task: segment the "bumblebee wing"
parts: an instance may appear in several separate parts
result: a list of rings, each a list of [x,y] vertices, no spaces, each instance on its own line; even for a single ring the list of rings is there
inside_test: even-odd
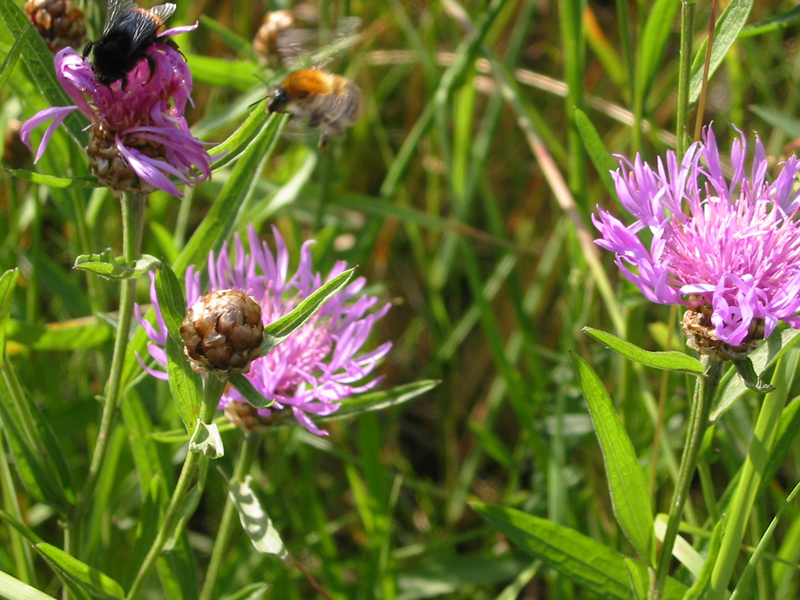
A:
[[[151,8],[149,12],[158,18],[162,23],[166,20],[175,12],[176,8],[176,4],[172,3],[166,3],[164,4],[158,5]]]
[[[139,6],[132,0],[108,0],[105,25],[103,31],[103,35],[107,34],[113,25],[124,15],[130,11],[134,11]]]
[[[279,54],[281,55],[284,66],[293,70],[298,70],[312,66],[319,68],[327,64],[337,55],[357,41],[357,36],[362,20],[357,17],[347,17],[340,20],[334,30],[330,32],[323,44],[318,30],[291,28],[280,32],[276,42]]]
[[[152,41],[153,36],[162,24],[164,20],[173,14],[176,8],[176,4],[168,3],[156,6],[146,11],[137,10],[130,13],[132,22],[132,30],[131,53],[135,53],[142,45],[148,41]]]

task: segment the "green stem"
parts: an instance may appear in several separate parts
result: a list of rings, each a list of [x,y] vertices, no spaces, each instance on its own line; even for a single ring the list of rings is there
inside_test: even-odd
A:
[[[755,501],[756,497],[778,427],[777,426],[794,376],[799,350],[793,348],[781,359],[773,377],[772,383],[776,389],[764,397],[746,460],[742,468],[741,475],[729,508],[720,549],[712,574],[707,599],[712,600],[722,600],[726,595],[727,586],[732,574],[749,516]]]
[[[672,551],[678,531],[685,503],[693,476],[697,459],[707,424],[711,403],[718,385],[722,371],[723,362],[711,360],[704,356],[703,361],[706,368],[705,374],[698,377],[688,425],[686,442],[683,451],[678,477],[671,504],[668,523],[658,560],[656,571],[655,584],[651,596],[655,600],[661,600],[671,561]]]
[[[686,0],[682,0],[681,11],[681,38],[680,43],[679,66],[678,94],[676,118],[676,153],[679,161],[687,149],[688,132],[688,121],[689,89],[691,74],[693,28],[695,4]]]
[[[199,600],[212,600],[215,584],[232,532],[236,511],[230,495],[228,493],[220,525],[214,544],[201,595]],[[262,436],[253,431],[245,434],[233,475],[230,481],[231,485],[242,481],[249,472],[257,453]]]
[[[176,534],[175,530],[180,521],[184,500],[194,481],[196,473],[201,462],[205,458],[201,453],[190,450],[184,463],[177,483],[169,504],[163,518],[161,527],[146,556],[127,595],[125,600],[132,600],[138,597],[152,567],[160,556],[167,541]],[[203,379],[203,402],[200,410],[199,421],[205,424],[210,424],[225,387],[225,382],[210,374]]]
[[[129,339],[129,334],[133,316],[136,283],[136,279],[126,279],[121,282],[120,301],[117,332],[113,353],[111,369],[105,392],[105,402],[100,427],[87,478],[72,518],[72,523],[78,523],[85,514],[93,498],[94,492],[105,457],[110,437],[118,415],[121,396],[121,376]],[[137,192],[124,192],[121,202],[123,247],[123,253],[126,263],[131,263],[137,259],[140,253],[146,201],[147,195]]]

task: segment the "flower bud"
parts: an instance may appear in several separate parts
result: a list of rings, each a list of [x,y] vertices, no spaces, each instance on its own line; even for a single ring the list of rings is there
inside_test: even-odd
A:
[[[115,132],[103,121],[92,124],[87,150],[90,170],[97,178],[100,184],[117,191],[137,191],[143,193],[149,193],[155,190],[155,186],[139,177],[125,158],[120,154],[115,137]],[[146,156],[158,160],[167,161],[165,149],[163,145],[145,138],[134,138],[126,140],[126,146],[136,149]]]
[[[86,35],[86,31],[83,12],[69,0],[27,0],[23,10],[40,35],[46,42],[51,52],[55,53],[68,46],[80,48],[83,44]]]
[[[233,374],[250,372],[250,362],[260,356],[263,337],[263,326],[260,306],[253,298],[238,290],[219,290],[206,295],[188,310],[180,331],[185,346],[184,351],[194,371],[212,373],[218,376],[229,376]]]
[[[266,14],[253,42],[254,49],[260,60],[263,64],[272,64],[276,66],[280,63],[281,58],[278,43],[279,36],[282,32],[295,26],[295,16],[290,10],[278,10]]]
[[[742,360],[760,345],[764,338],[765,324],[763,319],[753,319],[747,335],[741,344],[735,346],[720,340],[711,318],[713,313],[712,307],[706,304],[691,307],[684,313],[682,330],[687,339],[687,346],[704,355],[708,355],[717,360]]]

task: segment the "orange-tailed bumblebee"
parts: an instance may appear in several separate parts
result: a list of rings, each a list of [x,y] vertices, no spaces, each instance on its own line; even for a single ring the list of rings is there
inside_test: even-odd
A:
[[[175,12],[176,5],[172,3],[161,4],[149,9],[142,9],[131,0],[108,0],[106,23],[101,37],[85,47],[83,54],[84,59],[93,51],[92,67],[99,83],[109,86],[121,78],[123,90],[127,84],[127,74],[134,69],[141,59],[146,59],[152,75],[156,67],[154,59],[145,52],[154,42],[159,41],[159,32],[165,20]]]
[[[291,114],[293,118],[308,118],[308,127],[321,129],[319,144],[320,149],[324,150],[329,140],[343,132],[345,128],[352,126],[361,114],[362,96],[359,87],[347,78],[318,69],[303,69],[289,74],[280,85],[273,89],[267,109],[270,113],[279,112]]]

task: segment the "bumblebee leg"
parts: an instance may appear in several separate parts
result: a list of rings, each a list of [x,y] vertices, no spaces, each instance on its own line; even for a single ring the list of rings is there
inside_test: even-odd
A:
[[[94,44],[93,40],[92,42],[88,42],[84,48],[82,55],[82,59],[86,59],[90,53],[94,45]]]
[[[145,58],[147,60],[148,66],[150,73],[148,80],[148,84],[152,79],[157,68],[157,64],[154,58],[150,55],[146,53]]]

